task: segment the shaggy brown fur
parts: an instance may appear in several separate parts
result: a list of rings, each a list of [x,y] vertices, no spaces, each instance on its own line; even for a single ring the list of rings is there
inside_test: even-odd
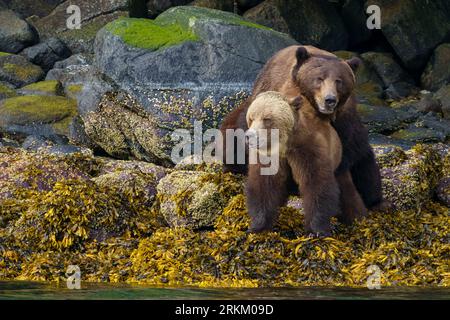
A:
[[[380,173],[372,150],[368,142],[368,131],[363,125],[356,111],[356,100],[354,96],[355,77],[353,71],[357,69],[360,61],[356,58],[347,61],[341,60],[329,52],[308,46],[291,46],[280,51],[266,63],[255,83],[252,95],[242,104],[228,115],[221,126],[221,130],[240,128],[247,131],[247,125],[245,117],[248,107],[259,93],[267,91],[276,91],[281,93],[289,99],[303,95],[315,109],[322,113],[332,112],[333,126],[336,130],[342,143],[343,153],[341,162],[335,173],[341,194],[340,202],[342,211],[341,221],[351,223],[355,218],[365,216],[368,208],[376,208],[383,205]],[[224,170],[239,173],[247,173],[247,164],[235,165],[225,164]],[[331,97],[337,101],[334,110],[329,109],[324,101]],[[266,189],[265,193],[269,195],[271,189]],[[304,195],[310,191],[303,188]],[[310,172],[305,175],[314,174]]]
[[[295,100],[297,104],[294,109],[290,109],[287,100],[280,95],[277,102],[270,91],[259,95],[250,106],[247,115],[248,127],[252,130],[255,123],[263,119],[269,123],[264,128],[269,129],[276,128],[280,129],[280,154],[279,158],[280,166],[276,175],[264,176],[260,174],[261,164],[249,164],[248,180],[246,189],[248,209],[252,220],[250,231],[259,232],[272,229],[279,206],[285,205],[292,179],[299,186],[304,199],[305,219],[305,227],[308,232],[321,235],[330,235],[330,218],[339,212],[339,188],[334,173],[340,163],[342,154],[340,139],[331,124],[332,115],[323,115],[305,98]],[[290,115],[286,118],[286,113],[291,113],[296,122],[290,122]],[[275,190],[268,194],[267,190]],[[273,110],[278,109],[278,113]]]

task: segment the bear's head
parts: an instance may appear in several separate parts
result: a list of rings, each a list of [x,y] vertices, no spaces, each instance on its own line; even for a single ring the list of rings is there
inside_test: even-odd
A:
[[[355,73],[362,61],[358,58],[353,58],[346,61],[338,58],[332,55],[310,54],[305,47],[299,47],[296,52],[296,64],[292,72],[293,79],[300,89],[300,93],[307,98],[319,113],[326,115],[335,115],[339,108],[344,105],[354,90],[355,84]]]
[[[271,154],[277,151],[281,154],[285,153],[288,141],[294,127],[295,119],[294,109],[298,106],[297,98],[290,101],[280,93],[272,91],[268,91],[262,93],[257,96],[249,107],[246,116],[247,125],[249,129],[246,132],[246,137],[250,148],[256,148],[259,152],[263,151],[264,153]],[[273,129],[278,129],[278,135],[273,135]]]

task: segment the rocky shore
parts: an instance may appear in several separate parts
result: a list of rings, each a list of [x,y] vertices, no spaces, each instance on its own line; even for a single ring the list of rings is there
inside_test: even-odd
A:
[[[326,285],[365,286],[368,266],[377,264],[382,271],[382,285],[450,285],[450,41],[450,8],[445,0],[436,1],[425,7],[416,1],[398,0],[396,7],[388,1],[378,1],[384,15],[382,30],[371,31],[361,26],[368,1],[344,2],[300,1],[282,5],[282,1],[232,1],[163,1],[148,1],[148,18],[129,17],[127,0],[104,0],[97,6],[86,0],[0,1],[0,279],[63,281],[68,265],[79,265],[83,281],[124,282],[158,285],[184,285],[233,287]],[[193,130],[193,121],[202,121],[203,129],[217,128],[224,116],[247,96],[259,71],[274,52],[296,43],[317,45],[344,58],[359,56],[364,63],[357,73],[358,110],[367,128],[381,170],[384,196],[394,204],[390,213],[376,213],[348,228],[334,221],[333,238],[315,239],[304,237],[301,199],[293,196],[282,210],[275,232],[262,235],[246,235],[248,222],[243,191],[244,177],[222,173],[219,164],[171,163],[170,152],[174,144],[169,135],[175,128]],[[66,8],[76,1],[83,14],[81,30],[69,30],[65,23]],[[293,12],[303,15],[302,20],[292,16]]]

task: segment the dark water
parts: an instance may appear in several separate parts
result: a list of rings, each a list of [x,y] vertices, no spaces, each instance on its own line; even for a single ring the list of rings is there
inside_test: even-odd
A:
[[[14,281],[0,281],[0,299],[195,299],[312,299],[432,299],[441,299],[450,300],[450,288],[432,287],[428,288],[418,287],[388,287],[377,290],[372,290],[361,288],[346,288],[336,287],[332,288],[316,287],[288,288],[229,289],[170,288],[88,283],[82,283],[81,290],[71,290],[66,288],[64,282],[59,285],[46,283]]]

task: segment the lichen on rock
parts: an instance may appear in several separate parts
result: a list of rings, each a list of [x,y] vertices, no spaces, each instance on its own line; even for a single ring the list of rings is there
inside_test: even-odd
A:
[[[170,227],[189,227],[195,229],[212,226],[215,220],[220,214],[232,195],[238,194],[241,190],[242,186],[238,179],[229,174],[214,173],[187,171],[175,171],[161,180],[157,187],[158,193],[158,200],[157,205],[160,212]]]

